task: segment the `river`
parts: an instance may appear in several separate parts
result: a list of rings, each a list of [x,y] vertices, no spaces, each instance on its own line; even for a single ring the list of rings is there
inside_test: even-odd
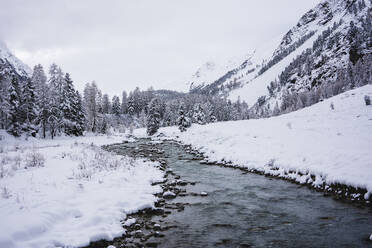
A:
[[[335,200],[331,197],[324,197],[322,193],[284,180],[272,178],[225,167],[201,164],[199,160],[195,160],[195,155],[186,152],[184,147],[172,141],[149,145],[149,139],[140,139],[135,142],[110,147],[119,154],[126,154],[136,152],[149,157],[155,157],[155,153],[152,149],[157,149],[162,151],[158,156],[165,160],[169,168],[184,181],[197,183],[179,187],[188,192],[182,197],[166,200],[168,204],[181,203],[186,203],[183,211],[173,211],[166,216],[152,216],[152,223],[158,223],[162,226],[174,226],[174,228],[166,228],[160,231],[165,237],[151,237],[147,240],[152,246],[163,247],[368,247],[372,246],[369,236],[372,232],[372,210]],[[199,192],[207,192],[207,196],[201,197]],[[150,151],[143,151],[150,147]]]

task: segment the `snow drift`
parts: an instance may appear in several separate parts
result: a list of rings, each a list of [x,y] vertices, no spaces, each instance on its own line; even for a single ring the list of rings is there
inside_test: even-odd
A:
[[[55,140],[29,140],[28,142],[8,136],[5,132],[0,132],[0,163],[1,167],[0,184],[0,248],[23,247],[78,247],[87,245],[92,241],[103,239],[109,240],[122,235],[125,231],[121,222],[125,220],[127,214],[149,207],[153,207],[156,197],[152,194],[161,192],[160,186],[151,186],[152,182],[162,181],[163,173],[155,167],[156,163],[137,160],[111,154],[102,150],[98,145],[122,142],[124,136],[97,136],[74,138],[59,138]]]

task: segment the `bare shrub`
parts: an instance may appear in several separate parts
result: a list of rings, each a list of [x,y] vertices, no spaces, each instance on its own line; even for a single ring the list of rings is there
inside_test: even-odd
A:
[[[333,111],[335,108],[333,102],[330,104],[330,107]]]
[[[5,165],[4,164],[0,164],[0,178],[4,178],[6,174],[5,167]]]
[[[1,194],[4,199],[7,199],[11,197],[11,194],[9,190],[5,185],[2,189],[2,193]]]
[[[81,161],[78,166],[78,171],[76,174],[74,171],[73,176],[77,179],[85,179],[90,180],[92,178],[93,172],[91,168],[89,168],[89,164],[92,162],[82,161]]]
[[[270,159],[267,163],[266,165],[271,168],[275,168],[275,165],[276,159]]]
[[[0,164],[5,165],[9,163],[11,160],[12,162],[12,157],[8,155],[5,155],[1,157]]]
[[[39,153],[34,150],[32,152],[27,154],[26,157],[26,167],[43,167],[45,164],[45,160],[44,156],[40,153]]]
[[[22,159],[20,155],[15,155],[17,156],[13,157],[12,162],[13,160],[13,168],[17,168],[18,169],[20,167]]]
[[[367,106],[371,105],[371,101],[370,96],[366,95],[364,97],[365,103]]]

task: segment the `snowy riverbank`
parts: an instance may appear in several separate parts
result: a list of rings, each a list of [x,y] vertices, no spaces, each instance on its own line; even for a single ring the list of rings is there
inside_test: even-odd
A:
[[[152,207],[156,198],[153,194],[161,191],[160,186],[151,186],[151,182],[162,181],[163,173],[154,167],[154,163],[137,160],[111,154],[100,149],[100,145],[122,142],[125,138],[121,136],[93,136],[74,138],[58,138],[54,140],[39,140],[31,139],[26,141],[13,138],[1,131],[0,150],[0,160],[1,164],[0,179],[0,247],[4,248],[19,247],[72,247],[88,245],[90,241],[105,239],[109,240],[124,233],[121,221],[125,220],[127,214],[148,207]]]
[[[372,191],[372,106],[366,106],[364,99],[365,94],[372,97],[372,86],[368,85],[331,98],[307,108],[281,116],[265,119],[216,123],[202,126],[194,125],[186,132],[180,133],[177,127],[162,128],[158,131],[165,134],[167,138],[175,139],[185,144],[190,144],[196,149],[204,153],[209,162],[225,163],[297,181],[297,182],[310,184],[315,187],[329,187],[325,185],[341,184],[367,190],[363,195],[353,192],[343,192],[343,194],[354,194],[348,197],[358,199],[370,199]],[[136,135],[144,135],[144,130],[136,130]]]

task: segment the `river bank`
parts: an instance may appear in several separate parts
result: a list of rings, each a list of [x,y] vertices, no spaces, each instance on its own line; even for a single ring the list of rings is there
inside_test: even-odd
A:
[[[341,247],[357,244],[364,246],[372,245],[368,242],[369,234],[369,224],[372,219],[372,211],[367,208],[356,208],[352,205],[333,200],[316,191],[310,190],[306,187],[281,180],[250,173],[244,169],[234,169],[217,166],[207,165],[204,157],[189,146],[185,146],[171,140],[156,141],[148,139],[140,139],[132,143],[118,144],[104,148],[118,154],[140,157],[146,157],[150,160],[158,161],[161,165],[160,169],[164,171],[167,175],[164,181],[159,184],[163,189],[162,193],[157,194],[158,200],[154,209],[146,209],[128,216],[124,223],[127,233],[111,242],[102,241],[97,243],[92,243],[89,247],[102,247],[112,245],[116,247],[224,247],[228,246],[241,247],[285,247],[298,245],[303,247],[320,246],[331,246],[335,244]]]
[[[88,134],[82,137],[59,137],[53,140],[29,138],[15,138],[0,130],[0,248],[59,247],[82,247],[93,241],[104,239],[110,240],[123,234],[125,230],[120,221],[126,218],[126,214],[154,206],[156,199],[155,193],[161,192],[160,186],[151,184],[163,179],[163,172],[156,168],[157,163],[115,155],[101,149],[100,146],[124,141],[128,142],[133,141],[123,134],[107,135],[100,135]]]

